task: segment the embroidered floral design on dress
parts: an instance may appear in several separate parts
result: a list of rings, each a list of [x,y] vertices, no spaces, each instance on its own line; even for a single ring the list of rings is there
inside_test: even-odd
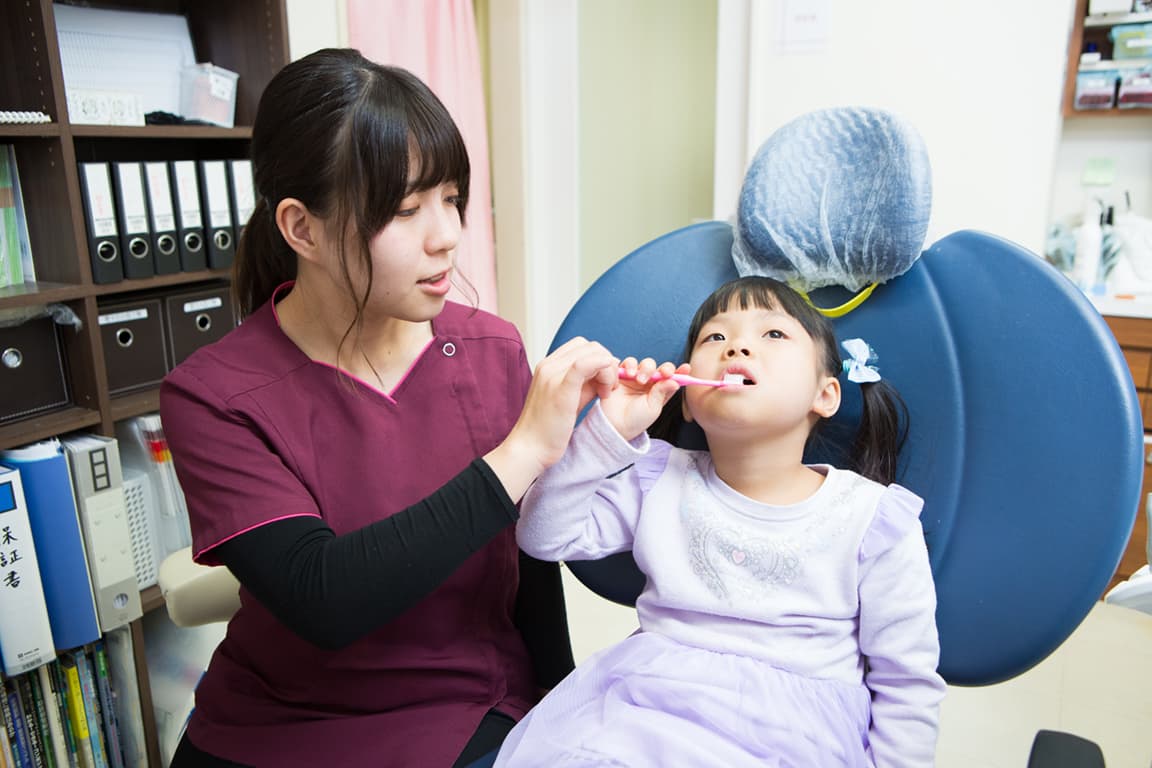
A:
[[[849,502],[862,480],[855,477],[823,505],[799,520],[785,522],[754,519],[745,511],[733,509],[707,487],[707,459],[694,457],[686,472],[682,486],[680,515],[687,533],[688,553],[693,571],[714,595],[724,600],[760,600],[779,586],[791,584],[802,575],[804,563],[809,554],[822,549],[845,531],[852,506]]]

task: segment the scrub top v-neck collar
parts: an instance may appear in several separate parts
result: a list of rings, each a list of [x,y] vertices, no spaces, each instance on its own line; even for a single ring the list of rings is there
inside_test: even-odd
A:
[[[295,351],[295,355],[307,363],[329,369],[366,391],[385,400],[392,405],[398,405],[397,394],[402,390],[413,374],[440,339],[437,326],[438,316],[430,320],[431,336],[390,391],[386,391],[375,385],[335,365],[310,358],[283,330],[276,305],[283,298],[282,294],[293,287],[295,281],[285,281],[274,290],[271,302],[271,308],[273,319],[281,339]],[[442,352],[447,357],[453,357],[456,351],[454,342],[448,341],[442,345]]]

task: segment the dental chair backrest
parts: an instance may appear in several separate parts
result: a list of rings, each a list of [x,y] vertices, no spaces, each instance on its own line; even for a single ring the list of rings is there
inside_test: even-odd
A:
[[[1022,674],[1061,645],[1101,596],[1120,559],[1138,507],[1142,467],[1142,423],[1134,386],[1119,347],[1097,311],[1067,279],[1035,255],[994,235],[971,231],[954,232],[920,253],[914,230],[927,221],[924,158],[866,110],[829,110],[835,131],[818,122],[808,132],[783,132],[759,154],[748,178],[765,188],[741,196],[762,215],[741,234],[742,270],[759,257],[787,269],[764,244],[771,237],[785,258],[801,261],[812,232],[825,252],[821,274],[835,274],[837,261],[881,284],[862,305],[834,321],[839,339],[863,337],[879,352],[882,374],[898,388],[910,409],[910,434],[902,455],[899,481],[926,499],[921,519],[937,586],[942,675],[952,684],[987,685]],[[617,354],[678,361],[692,313],[713,288],[739,275],[733,256],[734,232],[728,223],[707,221],[664,235],[622,259],[590,287],[569,313],[556,336],[554,346],[578,334],[600,341]],[[236,583],[227,569],[195,566],[185,550],[161,567],[160,580],[174,623],[185,625],[227,620],[239,604]],[[596,561],[567,563],[575,575],[593,590],[619,603],[632,605],[645,580],[628,553]],[[806,172],[813,172],[813,194],[780,194],[764,169],[789,168],[788,185],[803,185]],[[847,387],[837,422],[852,425],[859,417],[858,389]],[[844,288],[809,286],[814,303],[827,307],[848,298]],[[858,179],[862,174],[898,179],[903,192],[888,195]],[[829,179],[853,178],[853,194],[828,194]],[[805,162],[769,164],[775,153],[794,153],[798,142]],[[702,436],[687,432],[684,442],[702,448]],[[869,227],[860,228],[861,209],[869,216]],[[892,176],[891,164],[911,166]]]
[[[1068,279],[1032,253],[997,236],[959,230],[870,280],[885,281],[856,309],[833,321],[839,339],[862,337],[878,352],[882,375],[899,390],[910,410],[910,436],[901,455],[899,482],[926,499],[921,518],[937,588],[942,676],[952,684],[981,685],[1012,678],[1041,661],[1066,639],[1101,596],[1118,563],[1134,520],[1141,482],[1143,429],[1137,397],[1124,359],[1104,320]],[[554,347],[577,335],[598,340],[618,355],[678,361],[695,307],[718,285],[737,276],[731,224],[709,221],[671,232],[631,252],[596,281],[571,310],[554,339]],[[838,175],[824,168],[813,178],[810,211],[770,210],[758,227],[796,261],[802,248],[844,250],[846,243],[781,235],[795,216],[827,217],[823,237],[860,230],[835,221],[857,218],[856,202],[873,206],[874,239],[907,227],[909,196],[895,195],[877,208],[877,191],[859,183],[857,201],[841,196],[841,210],[829,210],[827,186]],[[645,582],[629,553],[596,561],[567,563],[589,588],[618,603],[632,604]],[[861,137],[836,130],[801,134],[797,141],[854,142],[833,148],[845,178],[855,174],[857,158],[885,152],[888,163],[919,163],[921,156],[900,146],[860,146]],[[846,385],[844,404],[835,420],[849,426],[859,420],[859,389]],[[851,296],[844,288],[808,286],[815,305],[828,306]],[[741,228],[737,251],[756,239]],[[702,447],[701,435],[681,438],[690,447]],[[892,259],[872,258],[884,270]],[[789,152],[786,141],[771,151]],[[920,179],[919,168],[904,178]]]

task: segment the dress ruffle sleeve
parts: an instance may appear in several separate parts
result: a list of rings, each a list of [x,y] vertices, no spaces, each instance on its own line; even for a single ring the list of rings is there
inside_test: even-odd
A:
[[[858,559],[863,562],[887,551],[908,535],[914,529],[919,530],[919,517],[924,504],[923,499],[898,484],[891,484],[881,497],[872,523],[862,539]]]

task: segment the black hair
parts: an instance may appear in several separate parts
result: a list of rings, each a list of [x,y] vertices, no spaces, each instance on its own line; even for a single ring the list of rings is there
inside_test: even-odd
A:
[[[795,319],[808,334],[822,354],[821,369],[825,375],[837,376],[842,372],[843,363],[831,321],[815,309],[796,291],[783,282],[767,277],[751,276],[736,279],[723,284],[707,297],[697,310],[690,325],[682,359],[688,360],[702,327],[717,314],[736,308],[743,310],[752,307],[783,311]],[[894,387],[884,379],[861,384],[862,414],[850,449],[845,456],[845,466],[884,485],[896,480],[899,453],[907,437],[908,415],[906,406]],[[651,436],[677,443],[684,425],[682,402],[684,390],[679,390],[665,406],[660,416],[648,431]],[[822,419],[807,439],[809,447],[820,440],[829,420]]]
[[[286,198],[295,198],[327,223],[331,234],[354,233],[355,251],[347,254],[342,236],[335,236],[344,282],[356,307],[356,317],[345,336],[362,323],[373,271],[367,243],[395,217],[405,196],[450,182],[458,187],[458,209],[463,223],[470,181],[470,165],[463,138],[444,105],[420,79],[404,69],[376,64],[352,49],[322,49],[287,65],[271,79],[259,102],[251,140],[251,155],[257,202],[239,243],[233,271],[233,292],[242,318],[269,300],[277,286],[296,277],[296,256],[281,235],[274,220],[277,205]],[[359,295],[355,292],[348,265],[349,258],[357,258],[369,278]],[[418,164],[416,177],[410,185],[410,158]]]

